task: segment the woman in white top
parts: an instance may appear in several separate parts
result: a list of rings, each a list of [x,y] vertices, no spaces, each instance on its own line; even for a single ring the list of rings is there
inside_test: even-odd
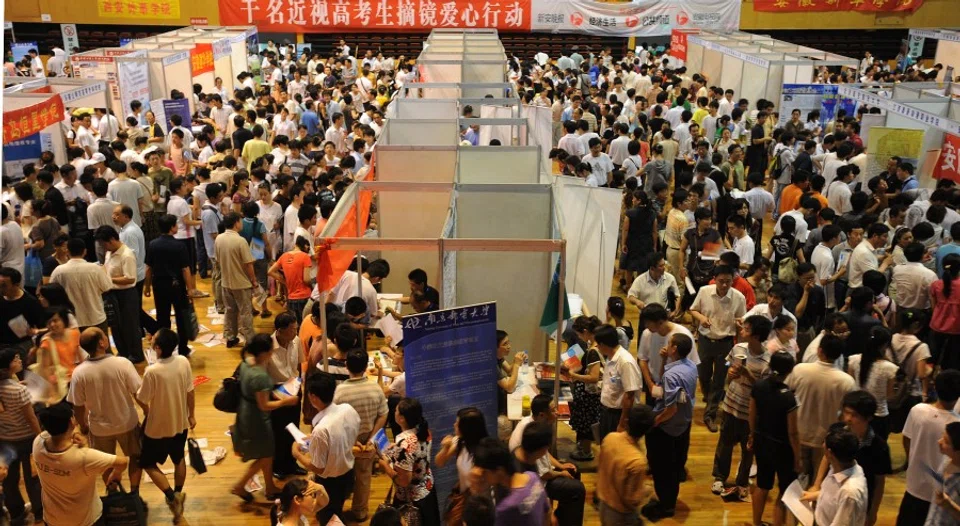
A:
[[[929,319],[927,312],[919,309],[901,309],[899,313],[901,331],[892,336],[891,345],[887,352],[887,358],[902,369],[909,386],[909,396],[897,407],[890,407],[890,428],[892,432],[898,433],[902,431],[907,416],[911,408],[927,398],[931,381],[930,375],[932,368],[929,362],[931,356],[929,346],[916,336],[927,327]]]
[[[279,114],[274,117],[273,128],[273,134],[274,138],[281,136],[286,136],[288,139],[296,136],[297,125],[292,118],[289,111],[286,107],[282,107]]]
[[[475,449],[482,439],[488,436],[487,428],[483,414],[476,407],[466,407],[458,411],[454,427],[455,436],[447,436],[442,440],[441,448],[435,459],[435,465],[441,467],[448,463],[451,459],[455,458],[458,475],[458,484],[451,492],[448,502],[450,513],[445,519],[447,524],[459,524],[462,513],[463,504],[469,493],[469,487],[470,473],[473,467],[473,458]]]
[[[773,323],[773,331],[770,338],[765,344],[766,350],[772,354],[776,352],[787,352],[796,360],[798,352],[798,345],[796,339],[797,324],[790,316],[778,316]]]
[[[877,409],[870,425],[878,435],[885,441],[889,435],[889,424],[888,419],[889,411],[887,401],[893,394],[894,381],[898,369],[897,365],[887,359],[886,354],[891,342],[891,332],[885,327],[878,326],[871,329],[868,343],[863,354],[850,356],[848,360],[848,372],[856,381],[858,388],[865,390],[872,394],[877,400]]]
[[[716,142],[714,146],[714,151],[720,152],[725,163],[729,157],[729,148],[733,145],[738,144],[738,142],[732,138],[732,133],[730,128],[724,127],[721,133],[721,137]]]
[[[284,486],[271,511],[271,524],[278,526],[307,526],[315,512],[326,507],[329,502],[329,497],[322,485],[303,479],[294,479]]]

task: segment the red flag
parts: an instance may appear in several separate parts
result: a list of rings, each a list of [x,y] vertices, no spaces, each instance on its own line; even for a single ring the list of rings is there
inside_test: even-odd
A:
[[[945,133],[942,148],[932,176],[936,179],[948,179],[960,183],[960,137]]]

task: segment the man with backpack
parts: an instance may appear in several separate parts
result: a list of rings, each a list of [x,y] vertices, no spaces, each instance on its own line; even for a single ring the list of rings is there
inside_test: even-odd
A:
[[[222,286],[222,275],[220,266],[216,259],[215,242],[218,235],[224,231],[221,225],[223,217],[220,212],[218,204],[222,199],[224,187],[218,183],[209,183],[204,191],[208,201],[201,206],[201,232],[203,239],[203,245],[212,270],[212,285],[215,308],[219,314],[225,313],[225,307]]]
[[[784,210],[782,203],[782,195],[785,188],[789,186],[792,182],[794,172],[793,163],[797,159],[797,154],[794,148],[796,138],[793,133],[785,131],[780,137],[780,141],[774,149],[773,154],[774,158],[771,164],[770,171],[770,178],[775,181],[774,195],[776,203],[774,219],[781,214],[789,210]]]

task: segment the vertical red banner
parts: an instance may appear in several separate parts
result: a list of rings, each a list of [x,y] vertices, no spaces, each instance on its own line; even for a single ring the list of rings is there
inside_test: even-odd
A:
[[[941,152],[932,176],[936,179],[948,179],[960,183],[960,137],[949,134],[945,134]]]
[[[671,56],[683,61],[686,61],[687,57],[687,32],[677,29],[672,29],[671,34],[670,46],[669,50]]]

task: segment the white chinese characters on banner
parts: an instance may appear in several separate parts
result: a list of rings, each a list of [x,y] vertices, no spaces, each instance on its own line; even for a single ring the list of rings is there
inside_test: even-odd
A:
[[[221,0],[221,10],[223,21],[229,23],[233,22],[237,12],[247,24],[256,24],[264,31],[291,29],[294,25],[301,31],[321,30],[325,28],[407,28],[412,29],[447,28],[498,28],[523,30],[529,28],[530,1],[488,0],[450,0],[446,1],[426,0]]]

